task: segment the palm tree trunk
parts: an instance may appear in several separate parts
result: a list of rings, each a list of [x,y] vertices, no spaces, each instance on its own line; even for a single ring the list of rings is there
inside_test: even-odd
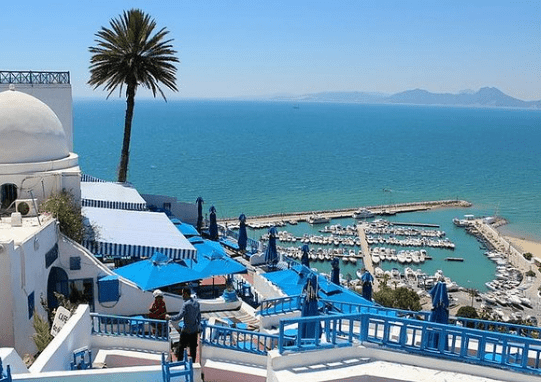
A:
[[[118,182],[123,183],[127,182],[127,175],[129,159],[129,151],[131,136],[131,130],[133,117],[133,113],[135,100],[135,90],[136,86],[132,85],[127,85],[127,105],[125,117],[125,122],[123,142],[119,167],[118,172]]]

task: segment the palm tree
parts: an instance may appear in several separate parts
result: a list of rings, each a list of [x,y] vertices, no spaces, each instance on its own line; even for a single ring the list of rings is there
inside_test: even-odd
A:
[[[119,87],[119,97],[125,84],[127,105],[125,116],[124,134],[120,162],[118,170],[118,182],[126,182],[128,166],[132,123],[136,92],[139,85],[149,88],[155,98],[158,91],[166,101],[166,97],[158,85],[160,82],[173,91],[178,91],[176,84],[176,68],[173,63],[180,62],[175,55],[176,51],[172,49],[171,40],[164,40],[169,32],[164,27],[155,33],[156,23],[149,15],[138,9],[131,9],[110,22],[110,28],[102,27],[95,35],[96,46],[88,48],[92,55],[90,69],[91,76],[88,84],[97,88],[102,85],[109,93],[107,98]]]

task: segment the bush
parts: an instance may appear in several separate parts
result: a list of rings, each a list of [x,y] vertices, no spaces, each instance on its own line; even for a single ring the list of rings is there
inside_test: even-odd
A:
[[[529,277],[536,277],[536,275],[534,271],[530,270],[526,272],[525,275]]]
[[[381,305],[392,308],[405,310],[420,311],[422,308],[420,302],[420,298],[415,291],[408,288],[403,287],[395,289],[391,289],[387,284],[382,284],[377,292],[374,293],[373,297],[376,302]]]
[[[41,209],[52,214],[59,222],[60,231],[68,237],[81,244],[85,230],[83,222],[83,218],[80,207],[74,200],[72,195],[66,191],[63,191],[59,194],[53,195],[41,205]]]
[[[459,317],[478,319],[479,317],[475,308],[471,306],[463,306],[458,309],[456,316]]]
[[[38,315],[37,311],[34,311],[33,321],[33,325],[35,332],[32,337],[39,353],[41,353],[48,345],[52,341],[53,337],[50,333],[50,329],[48,321],[39,315]]]
[[[523,254],[523,256],[526,260],[530,261],[531,260],[533,256],[532,253],[527,252]]]

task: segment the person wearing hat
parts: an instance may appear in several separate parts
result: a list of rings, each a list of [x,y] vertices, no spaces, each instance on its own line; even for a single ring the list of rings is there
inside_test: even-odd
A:
[[[154,301],[152,305],[150,306],[149,311],[148,317],[152,319],[165,320],[166,314],[167,314],[167,310],[162,291],[158,289],[153,291]],[[156,324],[152,324],[153,332],[156,328]]]

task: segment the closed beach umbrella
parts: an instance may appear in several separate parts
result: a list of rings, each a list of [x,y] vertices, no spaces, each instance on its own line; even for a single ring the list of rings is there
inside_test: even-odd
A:
[[[433,307],[429,319],[432,322],[444,324],[448,324],[449,314],[449,299],[447,291],[446,284],[440,281],[438,281],[434,287],[429,291],[432,299],[432,303]],[[437,348],[439,345],[439,333],[432,333],[429,343],[433,346]],[[447,344],[445,340],[445,349]]]
[[[210,213],[209,218],[210,222],[209,223],[209,238],[214,241],[218,241],[218,230],[216,214],[216,210],[214,206],[210,206],[212,207],[209,210]]]
[[[331,282],[337,285],[340,285],[339,274],[339,260],[336,256],[331,262],[332,269],[331,270]]]
[[[371,301],[372,299],[372,284],[374,280],[374,279],[370,272],[366,270],[361,277],[362,285],[362,295],[366,300]]]
[[[309,262],[309,246],[306,244],[305,244],[301,247],[302,255],[301,260],[301,264],[304,265],[309,268],[310,267]]]
[[[308,276],[303,290],[302,297],[301,316],[306,317],[319,316],[318,305],[318,286],[317,277],[312,271]],[[312,339],[316,338],[317,322],[310,322],[308,323],[301,323],[300,326],[299,331],[301,338],[307,338]]]
[[[239,217],[240,224],[238,240],[238,244],[239,250],[243,251],[246,250],[247,242],[246,220],[246,216],[242,213]]]
[[[199,233],[201,234],[202,227],[203,223],[202,204],[204,203],[204,201],[202,197],[198,197],[196,200],[198,212],[196,228]]]
[[[265,252],[265,263],[271,266],[274,266],[278,261],[278,257],[276,245],[277,230],[276,227],[271,227],[268,231],[269,238],[268,245]]]

